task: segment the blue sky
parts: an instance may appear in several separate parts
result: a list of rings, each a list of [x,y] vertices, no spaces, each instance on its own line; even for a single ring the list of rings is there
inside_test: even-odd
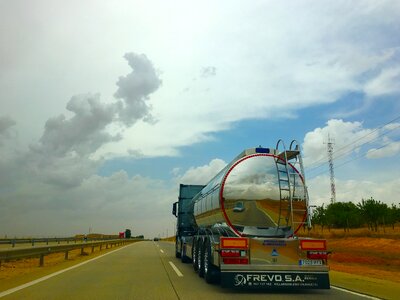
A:
[[[176,200],[179,182],[204,184],[243,149],[257,146],[274,147],[280,137],[288,142],[296,138],[302,145],[312,205],[329,203],[330,194],[326,144],[329,134],[334,140],[337,201],[357,201],[370,196],[389,204],[399,202],[400,107],[400,5],[398,1],[337,1],[330,3],[318,1],[254,1],[245,4],[241,1],[120,1],[116,4],[105,1],[58,1],[40,0],[27,3],[23,1],[2,1],[0,7],[0,159],[0,235],[69,235],[88,232],[88,227],[97,232],[112,233],[131,227],[134,233],[151,236],[173,231],[175,219],[170,215],[171,203]],[[317,171],[311,168],[323,164]]]

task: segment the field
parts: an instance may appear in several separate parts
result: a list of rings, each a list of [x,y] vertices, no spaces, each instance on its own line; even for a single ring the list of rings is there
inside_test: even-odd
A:
[[[382,228],[376,233],[365,228],[361,229],[350,229],[349,233],[341,229],[326,229],[322,232],[321,228],[315,228],[309,232],[301,232],[301,235],[327,239],[328,248],[332,253],[328,260],[331,270],[370,277],[372,278],[383,279],[395,282],[400,283],[400,225],[398,224],[394,229],[388,227],[383,230]]]

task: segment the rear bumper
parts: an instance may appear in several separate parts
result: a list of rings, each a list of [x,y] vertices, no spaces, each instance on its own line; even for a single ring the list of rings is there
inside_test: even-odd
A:
[[[225,288],[257,289],[329,289],[330,287],[329,275],[327,271],[318,272],[312,271],[307,272],[303,271],[269,271],[230,270],[221,271],[221,286]]]

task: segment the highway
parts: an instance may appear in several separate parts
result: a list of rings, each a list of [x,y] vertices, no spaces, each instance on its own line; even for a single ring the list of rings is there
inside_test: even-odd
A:
[[[263,299],[267,297],[273,299],[365,299],[365,298],[335,289],[327,290],[301,290],[285,292],[262,292],[242,291],[223,289],[217,285],[209,285],[193,271],[191,264],[182,264],[175,256],[174,243],[145,241],[132,244],[118,249],[110,253],[82,265],[25,288],[19,290],[7,295],[0,292],[0,300],[17,299],[164,299],[208,299]]]

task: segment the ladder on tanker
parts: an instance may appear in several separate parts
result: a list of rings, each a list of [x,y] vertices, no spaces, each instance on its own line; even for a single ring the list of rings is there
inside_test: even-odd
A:
[[[303,162],[298,142],[294,139],[291,143],[289,149],[286,149],[284,142],[280,139],[277,143],[276,149],[278,153],[276,155],[275,161],[277,170],[280,199],[280,206],[277,230],[283,226],[287,227],[291,226],[294,232],[299,226],[307,225],[309,227],[311,226],[310,219],[310,215],[308,211],[309,203],[308,193],[304,175],[304,171]],[[301,207],[301,203],[305,203],[305,207]],[[305,220],[302,216],[307,215]],[[301,189],[297,191],[300,187]]]

